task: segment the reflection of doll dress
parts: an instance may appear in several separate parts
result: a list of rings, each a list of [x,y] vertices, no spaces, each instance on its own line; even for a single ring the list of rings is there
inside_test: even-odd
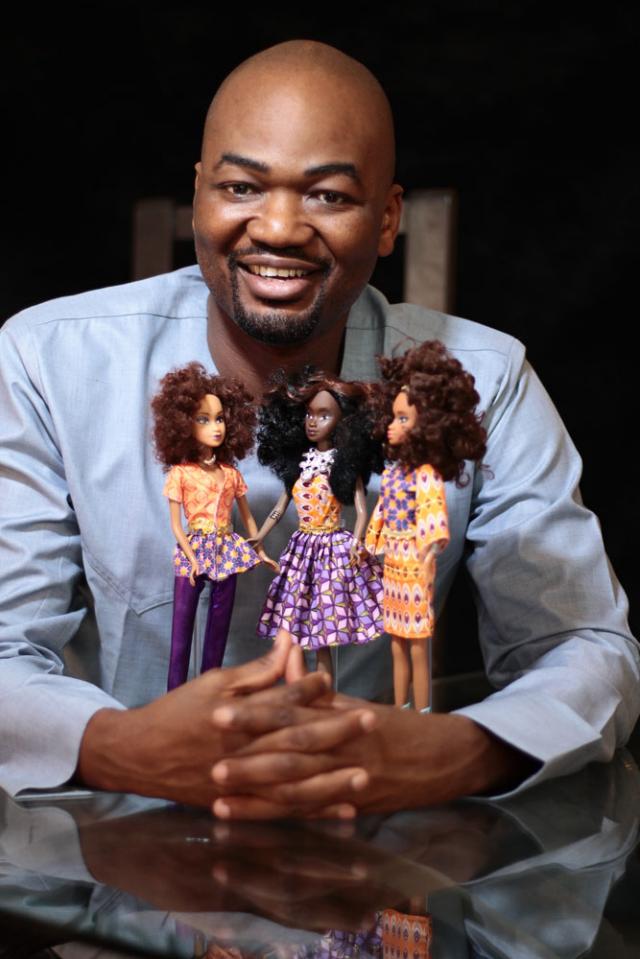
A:
[[[381,607],[382,599],[382,580],[380,563],[372,556],[367,556],[355,565],[350,564],[350,550],[355,538],[350,532],[339,527],[340,504],[330,488],[328,475],[319,472],[311,478],[300,477],[293,486],[292,494],[300,522],[299,529],[292,536],[280,560],[280,572],[272,581],[258,626],[258,635],[273,636],[281,626],[291,632],[295,642],[308,649],[333,645],[362,644],[376,638],[383,632]]]
[[[384,553],[384,620],[385,630],[396,637],[408,639],[419,639],[431,636],[433,631],[433,593],[435,565],[419,561],[419,556],[432,544],[443,550],[449,540],[448,520],[443,480],[430,464],[425,464],[414,470],[405,471],[401,465],[395,463],[385,467],[382,475],[380,496],[367,530],[366,547],[373,553]]]
[[[200,572],[215,581],[221,581],[232,575],[244,572],[261,562],[258,555],[248,543],[231,529],[231,513],[234,500],[246,495],[247,487],[239,471],[227,465],[219,464],[220,468],[215,473],[207,470],[194,462],[173,466],[168,475],[163,492],[168,499],[181,503],[189,526],[187,538],[197,560]],[[174,553],[174,566],[175,576],[188,577],[191,571],[191,564],[181,547],[176,545]]]

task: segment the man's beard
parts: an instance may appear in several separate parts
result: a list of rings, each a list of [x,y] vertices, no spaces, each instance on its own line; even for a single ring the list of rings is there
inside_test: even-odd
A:
[[[234,322],[248,335],[261,342],[274,345],[292,345],[304,342],[311,336],[320,321],[325,297],[325,287],[322,283],[315,301],[309,309],[298,314],[275,310],[268,313],[255,313],[247,311],[241,303],[237,273],[238,267],[235,262],[230,262],[230,268],[233,314]]]

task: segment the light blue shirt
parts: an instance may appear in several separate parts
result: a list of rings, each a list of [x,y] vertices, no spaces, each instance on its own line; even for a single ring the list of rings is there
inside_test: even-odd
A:
[[[166,689],[173,587],[172,540],[162,474],[151,447],[149,402],[166,370],[197,358],[212,368],[206,337],[208,291],[196,266],[144,281],[52,301],[18,314],[0,332],[0,784],[9,792],[64,783],[73,774],[84,727],[97,708],[146,704]],[[593,759],[606,760],[628,736],[640,711],[640,669],[637,645],[627,630],[625,597],[607,562],[597,520],[581,503],[578,486],[582,464],[552,404],[526,360],[523,345],[507,335],[470,322],[406,304],[390,306],[378,292],[368,287],[350,312],[341,376],[373,380],[377,374],[375,357],[410,338],[441,340],[475,377],[488,432],[487,471],[472,471],[467,487],[447,486],[452,541],[438,561],[436,610],[440,609],[463,553],[477,591],[481,642],[487,673],[498,692],[461,712],[543,763],[527,784],[576,769]],[[270,574],[262,568],[240,576],[225,664],[247,660],[266,648],[254,633]],[[363,695],[379,695],[388,685],[391,670],[384,640],[339,652],[340,688]],[[253,513],[260,524],[281,492],[276,480],[251,457],[240,463]],[[296,523],[292,508],[265,545],[276,558]]]

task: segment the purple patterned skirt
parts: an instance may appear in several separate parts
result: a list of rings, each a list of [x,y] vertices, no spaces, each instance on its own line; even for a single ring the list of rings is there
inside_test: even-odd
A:
[[[261,562],[253,547],[235,532],[218,531],[207,533],[200,531],[189,531],[186,536],[198,562],[200,573],[215,581],[220,581],[232,575],[244,572]],[[175,576],[188,577],[191,571],[191,564],[181,547],[176,545],[173,559]]]
[[[353,534],[340,528],[333,532],[322,533],[294,532],[280,560],[280,571],[272,581],[258,626],[258,636],[273,637],[281,626],[288,630],[300,646],[312,649],[336,645],[363,644],[375,639],[383,633],[382,603],[383,599],[382,567],[378,560],[369,554],[355,566],[350,564],[350,548],[353,542]]]

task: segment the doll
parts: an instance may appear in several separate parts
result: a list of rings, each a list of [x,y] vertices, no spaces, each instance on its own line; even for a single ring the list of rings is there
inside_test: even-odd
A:
[[[384,553],[384,626],[391,636],[395,704],[406,705],[411,673],[413,681],[413,699],[416,710],[430,711],[430,680],[429,643],[434,627],[433,602],[436,556],[450,541],[444,481],[454,479],[459,486],[469,480],[464,471],[464,460],[479,461],[485,451],[486,435],[475,408],[479,400],[473,378],[439,341],[427,341],[397,358],[379,358],[383,380],[373,404],[382,412],[378,419],[378,432],[386,431],[385,453],[389,461],[382,475],[380,495],[367,531],[366,546],[373,553]]]
[[[286,488],[258,534],[258,544],[279,521],[293,496],[300,522],[280,560],[280,572],[272,581],[258,627],[258,635],[272,637],[282,625],[301,648],[317,650],[319,668],[332,674],[331,646],[363,644],[382,634],[382,572],[380,563],[362,547],[366,521],[365,486],[374,467],[382,468],[380,444],[372,439],[371,423],[367,412],[368,386],[357,382],[345,382],[307,366],[299,377],[288,382],[283,372],[277,375],[262,407],[258,441],[258,459],[279,477]],[[340,526],[341,505],[355,503],[356,522],[353,534]]]
[[[264,561],[272,564],[261,548],[256,549],[231,530],[231,511],[235,500],[249,536],[256,536],[257,526],[246,500],[246,484],[233,463],[245,455],[253,445],[256,415],[251,396],[239,381],[209,375],[201,364],[194,362],[168,373],[160,382],[160,388],[152,401],[156,455],[168,475],[163,491],[169,502],[171,527],[176,539],[174,558],[174,601],[168,691],[186,682],[198,599],[206,582],[210,581],[209,607],[204,638],[201,671],[221,666],[233,607],[237,575]],[[188,522],[188,532],[183,531],[181,514],[182,509]]]

